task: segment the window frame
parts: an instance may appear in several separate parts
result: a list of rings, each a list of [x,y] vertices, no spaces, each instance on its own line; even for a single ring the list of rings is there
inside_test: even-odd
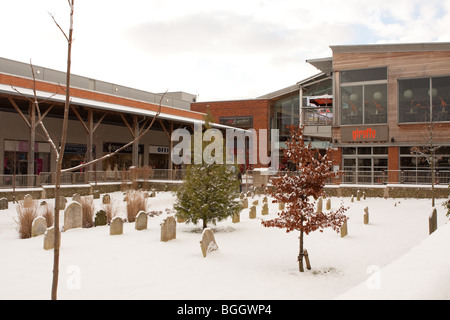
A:
[[[339,120],[340,126],[347,126],[370,125],[387,125],[389,120],[388,108],[389,104],[389,88],[388,84],[389,74],[389,70],[388,66],[380,66],[378,67],[362,68],[343,70],[339,70],[340,73],[339,78],[339,102]],[[386,121],[377,123],[366,123],[366,109],[364,101],[365,101],[365,86],[369,86],[372,85],[386,85]],[[343,124],[343,116],[342,93],[342,88],[349,87],[354,87],[360,85],[362,93],[362,119],[361,123],[351,124],[347,123]],[[374,80],[351,82],[342,82],[342,72],[360,71],[364,70],[381,69],[386,69],[386,79],[378,80]]]
[[[397,78],[397,123],[400,125],[418,124],[439,123],[450,123],[450,120],[445,121],[439,120],[433,120],[433,98],[431,94],[429,98],[430,99],[429,104],[430,102],[429,109],[429,121],[400,121],[400,114],[401,116],[400,107],[400,94],[401,96],[400,87],[400,81],[416,80],[427,79],[429,84],[428,90],[432,93],[433,85],[433,78],[443,78],[447,77],[450,78],[450,73],[445,75],[438,75],[422,76],[402,78]],[[449,87],[450,89],[450,84]]]

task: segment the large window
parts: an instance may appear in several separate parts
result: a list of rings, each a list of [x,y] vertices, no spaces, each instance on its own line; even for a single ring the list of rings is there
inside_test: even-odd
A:
[[[387,123],[387,68],[375,68],[369,69],[346,71],[341,71],[341,124],[346,125],[372,124]]]
[[[343,181],[345,183],[382,184],[387,182],[388,160],[388,147],[350,147],[348,148],[343,148],[343,166],[344,170]]]
[[[450,77],[434,77],[432,78],[425,78],[401,80],[398,81],[399,95],[399,123],[425,122],[436,121],[450,121]]]
[[[275,103],[276,125],[279,130],[280,141],[286,141],[289,136],[289,126],[293,124],[294,125],[299,125],[299,97],[297,93],[296,95],[280,100]]]

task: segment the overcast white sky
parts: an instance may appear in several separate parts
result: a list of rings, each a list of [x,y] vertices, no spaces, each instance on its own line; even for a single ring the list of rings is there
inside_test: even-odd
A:
[[[253,98],[291,85],[319,71],[308,64],[304,60],[331,56],[330,45],[450,41],[450,0],[315,0],[311,1],[289,0],[230,0],[226,1],[206,0],[75,0],[73,73],[79,75],[153,92],[183,91],[199,95],[199,101]],[[24,62],[31,60],[36,65],[65,71],[67,50],[65,40],[47,12],[52,12],[65,29],[68,25],[68,6],[65,0],[3,0],[0,9],[1,44],[0,56]]]

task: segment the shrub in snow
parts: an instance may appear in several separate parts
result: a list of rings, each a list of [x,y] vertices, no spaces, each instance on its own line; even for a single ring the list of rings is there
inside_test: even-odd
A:
[[[16,208],[18,215],[18,219],[14,221],[18,224],[19,235],[21,239],[31,238],[32,230],[32,226],[33,220],[39,215],[37,214],[38,208],[38,202],[35,200],[30,200],[28,204],[23,201],[20,201]]]

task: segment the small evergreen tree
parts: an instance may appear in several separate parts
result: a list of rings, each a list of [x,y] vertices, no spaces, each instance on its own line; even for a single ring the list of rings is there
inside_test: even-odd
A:
[[[262,225],[266,227],[272,227],[285,228],[287,233],[296,230],[300,232],[299,254],[298,259],[300,272],[304,272],[303,265],[303,260],[305,253],[303,247],[303,237],[311,232],[318,230],[322,233],[324,228],[331,228],[338,232],[341,225],[349,219],[343,214],[347,209],[341,205],[336,211],[324,212],[316,212],[315,203],[318,198],[324,195],[323,189],[326,181],[337,176],[339,174],[332,171],[332,162],[328,152],[323,157],[316,151],[305,145],[302,128],[290,126],[290,138],[286,144],[285,154],[296,168],[296,172],[289,172],[282,176],[272,180],[273,189],[270,191],[272,196],[278,201],[286,204],[286,209],[279,213],[277,218],[266,221],[262,221]]]
[[[211,223],[215,224],[219,221],[224,220],[240,211],[242,207],[237,197],[240,182],[237,178],[236,169],[234,165],[215,163],[209,164],[204,161],[200,164],[194,164],[188,165],[183,184],[177,192],[177,198],[174,207],[177,216],[185,219],[187,223],[191,222],[195,224],[201,219],[203,222],[203,229],[207,228],[207,224]],[[209,122],[211,118],[208,112],[206,119],[205,128],[210,128]],[[202,152],[206,147],[204,143]]]

